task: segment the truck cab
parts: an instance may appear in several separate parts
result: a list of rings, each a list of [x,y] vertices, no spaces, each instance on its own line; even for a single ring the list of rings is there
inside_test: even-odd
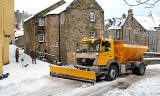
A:
[[[77,63],[78,65],[87,66],[104,66],[106,65],[106,61],[107,62],[114,59],[114,47],[113,40],[111,39],[86,39],[88,40],[83,40],[77,44],[77,48],[76,55]]]

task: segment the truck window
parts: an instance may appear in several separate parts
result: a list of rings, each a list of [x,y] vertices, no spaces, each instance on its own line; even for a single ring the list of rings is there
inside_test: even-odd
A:
[[[103,41],[102,44],[101,52],[111,51],[109,50],[111,50],[111,46],[109,41]]]

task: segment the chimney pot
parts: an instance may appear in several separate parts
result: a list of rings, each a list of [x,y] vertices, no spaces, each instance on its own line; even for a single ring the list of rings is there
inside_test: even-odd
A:
[[[122,18],[125,19],[126,18],[126,14],[124,14],[126,13],[122,14]]]
[[[128,10],[128,15],[133,15],[133,10],[131,9]]]

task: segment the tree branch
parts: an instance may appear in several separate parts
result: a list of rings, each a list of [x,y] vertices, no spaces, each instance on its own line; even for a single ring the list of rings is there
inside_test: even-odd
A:
[[[129,1],[126,0],[122,0],[129,6],[136,6],[143,5],[144,4],[148,6],[144,8],[153,8],[160,0],[145,0],[146,1],[142,0],[136,0],[136,4],[131,4],[127,2]],[[150,2],[152,1],[152,3]]]

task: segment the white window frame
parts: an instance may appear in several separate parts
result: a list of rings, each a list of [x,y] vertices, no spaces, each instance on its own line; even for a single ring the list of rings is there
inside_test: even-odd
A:
[[[96,12],[94,11],[90,11],[90,20],[91,22],[95,22],[96,20]]]
[[[54,42],[54,46],[55,48],[59,47],[59,43],[58,42]]]
[[[42,42],[40,43],[44,42],[44,38],[45,40],[44,35],[45,34],[39,34],[38,37],[38,42]]]
[[[38,26],[44,26],[44,18],[39,18],[38,21]]]
[[[96,36],[96,32],[92,31],[91,31],[89,35],[89,37],[95,37]]]

